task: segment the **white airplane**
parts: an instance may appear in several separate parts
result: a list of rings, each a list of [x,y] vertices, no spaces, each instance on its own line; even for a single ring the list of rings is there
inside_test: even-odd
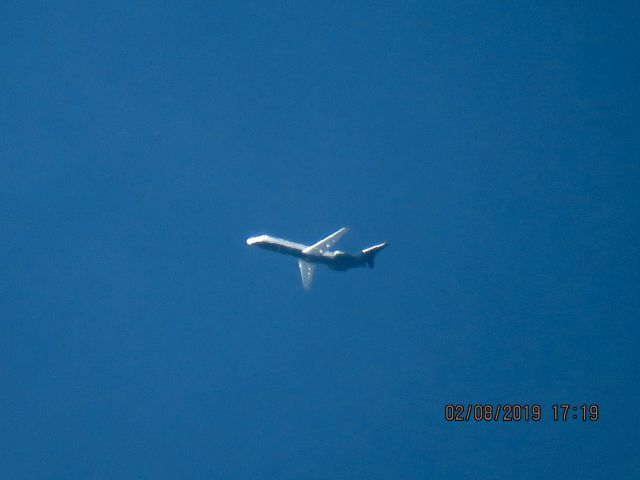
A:
[[[305,245],[265,235],[248,238],[245,243],[250,246],[257,246],[261,248],[297,257],[304,289],[309,289],[311,284],[316,264],[324,264],[334,270],[344,271],[351,268],[368,266],[373,269],[376,254],[389,244],[385,242],[362,250],[360,254],[351,255],[338,250],[329,251],[348,230],[347,228],[341,228],[340,230],[310,246]]]

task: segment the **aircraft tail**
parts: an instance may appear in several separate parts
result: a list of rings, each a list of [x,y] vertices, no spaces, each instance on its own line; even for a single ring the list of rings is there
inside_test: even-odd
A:
[[[383,242],[385,243],[378,244],[363,250],[360,256],[360,258],[364,259],[369,267],[370,268],[374,268],[375,255],[381,250],[390,244],[387,242]]]

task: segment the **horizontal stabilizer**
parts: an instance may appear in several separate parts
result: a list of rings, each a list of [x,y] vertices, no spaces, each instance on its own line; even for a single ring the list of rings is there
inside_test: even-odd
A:
[[[385,243],[378,244],[363,250],[362,251],[363,254],[368,254],[372,252],[376,252],[388,246],[388,242],[383,242]]]

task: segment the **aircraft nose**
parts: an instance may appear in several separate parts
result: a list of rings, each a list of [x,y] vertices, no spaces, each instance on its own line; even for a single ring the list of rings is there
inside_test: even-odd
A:
[[[247,245],[249,245],[251,246],[255,244],[260,244],[260,243],[265,241],[266,239],[266,235],[260,235],[262,236],[257,236],[248,238],[246,241]]]

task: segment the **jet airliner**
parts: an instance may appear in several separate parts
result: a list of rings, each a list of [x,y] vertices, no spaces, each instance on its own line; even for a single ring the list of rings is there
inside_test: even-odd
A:
[[[309,290],[316,264],[323,264],[334,270],[344,271],[353,268],[366,266],[373,268],[376,254],[389,244],[386,242],[364,249],[359,254],[353,255],[337,250],[333,251],[330,250],[348,230],[346,227],[341,229],[316,243],[309,246],[265,235],[248,238],[245,243],[250,246],[254,246],[297,257],[302,280],[303,287]]]

